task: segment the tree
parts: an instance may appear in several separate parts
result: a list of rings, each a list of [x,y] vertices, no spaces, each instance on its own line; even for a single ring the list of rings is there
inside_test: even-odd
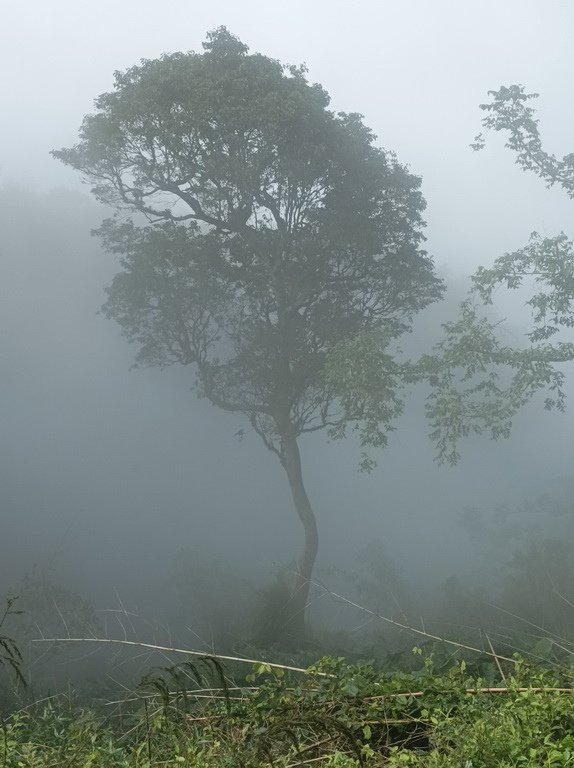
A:
[[[96,197],[121,211],[142,214],[148,221],[114,218],[104,222],[99,233],[107,250],[121,254],[122,269],[109,288],[104,313],[118,321],[127,337],[138,345],[137,362],[148,365],[193,365],[198,393],[220,409],[244,415],[267,448],[276,455],[287,475],[295,508],[304,529],[305,542],[290,607],[290,631],[300,635],[318,541],[316,519],[304,486],[298,439],[306,433],[327,429],[340,435],[350,421],[361,430],[365,402],[356,401],[351,409],[342,409],[337,390],[324,373],[326,359],[333,346],[364,334],[380,332],[387,344],[409,329],[414,314],[441,296],[443,287],[423,246],[423,203],[419,178],[409,173],[391,152],[381,150],[358,114],[332,113],[324,88],[307,81],[304,67],[287,67],[260,54],[249,55],[247,47],[223,27],[209,34],[202,53],[178,53],[147,61],[115,75],[115,89],[95,100],[96,112],[84,118],[77,146],[52,153],[93,182]],[[381,443],[401,409],[399,369],[378,389],[385,406],[374,432]]]
[[[441,458],[453,462],[458,460],[458,440],[472,432],[480,434],[487,430],[493,438],[510,436],[514,415],[537,393],[546,390],[545,408],[565,411],[565,401],[563,364],[574,360],[574,343],[562,340],[561,334],[574,326],[574,243],[562,232],[554,237],[542,237],[535,231],[526,246],[497,258],[491,268],[480,267],[472,278],[473,285],[469,299],[462,304],[459,319],[444,325],[445,336],[433,355],[421,358],[417,372],[421,378],[428,378],[433,389],[427,402],[427,411]],[[558,159],[544,149],[533,108],[527,103],[538,95],[528,94],[522,86],[514,85],[490,92],[491,102],[479,106],[487,113],[482,122],[484,130],[508,133],[507,147],[516,155],[516,163],[525,171],[533,171],[550,186],[560,185],[570,197],[574,197],[574,153]],[[480,305],[492,305],[494,293],[501,285],[512,291],[525,287],[529,294],[526,304],[531,310],[532,323],[524,348],[514,348],[501,343],[498,325],[482,313]],[[470,146],[477,151],[485,147],[485,136],[480,132]]]
[[[443,325],[443,337],[431,353],[400,364],[400,380],[423,383],[427,386],[426,413],[439,462],[456,463],[460,457],[460,440],[471,434],[487,434],[494,439],[510,437],[515,415],[538,393],[546,391],[545,408],[564,411],[565,403],[563,364],[574,360],[574,343],[563,340],[560,333],[574,327],[574,243],[562,232],[556,237],[544,238],[534,232],[525,247],[497,258],[491,268],[480,267],[472,278],[473,286],[456,319]],[[480,106],[487,114],[483,121],[484,129],[509,133],[507,146],[516,153],[516,162],[525,170],[534,171],[550,185],[558,184],[574,198],[574,153],[559,159],[544,150],[533,110],[527,103],[537,94],[527,94],[522,86],[514,85],[490,92],[492,102]],[[377,430],[385,404],[376,388],[388,378],[389,365],[379,335],[362,333],[341,343],[329,357],[327,365],[328,380],[343,394],[342,401],[349,413],[360,403],[366,428],[360,433],[364,448],[378,445]],[[501,285],[512,291],[525,286],[531,293],[525,304],[531,309],[532,324],[524,347],[513,347],[503,343],[498,322],[483,310],[492,303],[495,290]],[[478,134],[471,146],[478,151],[485,146],[484,134]]]

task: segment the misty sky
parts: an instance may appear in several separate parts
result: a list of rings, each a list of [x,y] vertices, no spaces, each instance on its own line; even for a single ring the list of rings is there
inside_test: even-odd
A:
[[[531,229],[553,233],[557,227],[568,227],[570,206],[559,191],[545,192],[541,183],[514,168],[499,139],[479,155],[467,148],[479,128],[479,103],[485,100],[487,90],[517,82],[542,95],[538,102],[547,147],[561,155],[570,150],[574,107],[569,97],[574,58],[571,42],[574,8],[567,0],[458,1],[454,0],[387,0],[349,3],[333,0],[279,2],[216,0],[206,4],[191,0],[169,0],[160,7],[150,0],[103,0],[93,3],[35,1],[3,4],[0,60],[2,79],[0,182],[16,181],[38,189],[79,184],[75,172],[52,161],[47,152],[74,143],[82,116],[90,110],[95,97],[112,86],[113,71],[176,50],[200,50],[207,31],[224,24],[252,48],[288,63],[307,63],[311,80],[321,82],[331,94],[334,109],[362,112],[382,143],[423,176],[427,201],[430,245],[438,261],[456,269],[484,262],[503,249],[520,244]]]
[[[560,156],[574,150],[574,101],[572,97],[574,4],[564,1],[355,0],[232,1],[132,0],[73,1],[4,3],[0,13],[0,60],[2,107],[0,126],[0,188],[11,190],[0,240],[3,401],[0,405],[3,435],[1,478],[0,580],[17,562],[25,567],[60,557],[66,568],[114,583],[138,576],[137,553],[155,548],[160,560],[184,544],[226,553],[232,562],[258,562],[265,571],[298,554],[299,530],[280,468],[253,438],[240,443],[232,437],[241,423],[193,398],[187,372],[129,372],[132,354],[112,323],[96,314],[115,266],[88,235],[101,213],[87,202],[85,210],[60,190],[88,192],[75,172],[51,159],[49,150],[74,144],[81,121],[96,96],[112,87],[114,71],[174,50],[199,50],[207,32],[223,23],[254,50],[291,64],[307,63],[310,80],[320,82],[331,95],[333,109],[362,112],[381,144],[423,177],[429,249],[442,273],[459,279],[502,253],[524,246],[531,231],[574,234],[573,204],[560,190],[547,190],[540,180],[519,170],[498,135],[478,154],[468,148],[480,126],[479,103],[502,84],[520,83],[541,94],[536,103],[546,148]],[[356,473],[356,449],[338,445],[325,448],[322,436],[305,442],[303,449],[310,492],[316,503],[322,537],[321,557],[336,559],[345,542],[358,547],[364,538],[392,536],[394,554],[408,560],[415,538],[435,541],[439,560],[450,547],[443,535],[465,501],[492,503],[551,482],[571,467],[571,420],[537,411],[519,419],[513,444],[468,445],[462,465],[454,470],[436,468],[417,412],[407,414],[407,432],[397,432],[377,471],[370,478]],[[57,189],[49,204],[59,210],[42,208],[41,197]],[[147,557],[150,582],[161,568]],[[40,194],[33,203],[16,188]],[[73,219],[67,232],[66,210]]]

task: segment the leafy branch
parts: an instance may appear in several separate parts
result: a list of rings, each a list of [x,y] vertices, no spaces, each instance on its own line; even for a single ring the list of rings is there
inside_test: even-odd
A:
[[[535,93],[526,93],[523,86],[515,84],[507,87],[503,86],[497,91],[488,91],[492,98],[490,103],[481,104],[480,108],[487,113],[481,122],[485,131],[507,132],[509,136],[505,146],[516,154],[516,163],[525,171],[533,171],[545,181],[549,187],[558,184],[564,189],[570,198],[574,198],[574,153],[565,154],[562,160],[544,150],[538,126],[539,120],[535,118],[535,110],[527,103],[539,96]],[[476,151],[483,149],[486,143],[484,133],[479,133],[470,146]]]

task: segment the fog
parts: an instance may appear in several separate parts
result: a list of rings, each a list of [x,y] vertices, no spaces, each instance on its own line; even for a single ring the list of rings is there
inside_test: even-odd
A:
[[[0,355],[2,375],[0,467],[0,593],[19,594],[26,577],[48,579],[89,600],[97,610],[125,607],[150,621],[192,627],[182,641],[195,648],[203,640],[233,647],[251,632],[252,590],[268,588],[281,568],[292,568],[301,548],[301,533],[282,468],[241,417],[220,411],[192,393],[193,372],[185,367],[131,369],[135,351],[99,310],[119,263],[89,233],[110,213],[92,199],[79,174],[53,159],[48,152],[75,144],[82,117],[92,110],[94,97],[113,88],[113,72],[171,51],[200,51],[207,32],[223,24],[255,51],[292,64],[307,63],[309,80],[324,85],[335,110],[359,111],[385,147],[422,178],[428,250],[449,287],[445,301],[425,311],[416,323],[411,347],[421,353],[440,337],[440,324],[454,315],[474,269],[526,244],[531,232],[574,235],[571,199],[517,167],[499,135],[480,154],[471,151],[489,89],[517,82],[540,94],[536,106],[546,147],[559,156],[571,151],[574,103],[569,97],[574,60],[571,43],[574,9],[565,2],[360,2],[266,3],[256,0],[202,4],[175,0],[159,8],[147,0],[87,4],[34,1],[4,8],[1,53],[3,103],[0,127]],[[318,518],[320,544],[316,580],[353,597],[353,582],[340,574],[360,571],[360,551],[375,540],[413,592],[440,603],[447,579],[487,583],[538,526],[537,537],[571,543],[572,411],[545,413],[541,396],[518,414],[510,441],[471,437],[461,445],[462,459],[456,467],[438,466],[427,434],[422,395],[415,391],[371,474],[358,472],[360,449],[355,439],[330,443],[323,432],[301,439],[305,481]],[[339,608],[329,615],[328,601],[316,595],[310,602],[309,621],[350,628],[362,622]],[[525,317],[517,297],[501,294],[494,313],[507,319],[508,337],[520,340]],[[227,625],[225,639],[204,636],[210,615],[233,610],[241,616]],[[209,604],[194,627],[198,583],[186,594],[186,569],[198,579]],[[562,514],[522,508],[545,494],[567,505]],[[512,509],[510,530],[488,526],[498,504]],[[483,514],[487,525],[469,536],[469,506]],[[572,365],[568,366],[567,392],[573,393]],[[246,600],[238,605],[231,586]]]

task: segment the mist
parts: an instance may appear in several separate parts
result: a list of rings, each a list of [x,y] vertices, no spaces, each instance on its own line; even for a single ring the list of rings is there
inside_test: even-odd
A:
[[[2,365],[0,472],[0,594],[27,596],[30,584],[49,583],[66,592],[50,593],[51,608],[29,633],[69,634],[74,622],[71,594],[82,600],[86,621],[96,616],[98,634],[118,632],[105,613],[119,609],[139,617],[131,631],[142,640],[171,636],[193,648],[234,649],[252,641],[280,575],[294,570],[303,539],[282,467],[242,417],[219,410],[193,392],[194,374],[189,366],[133,368],[135,350],[100,310],[120,262],[91,233],[112,211],[94,200],[79,174],[50,156],[49,151],[74,145],[83,116],[92,111],[94,98],[113,87],[113,72],[175,51],[200,51],[207,32],[223,24],[254,51],[291,64],[307,63],[309,81],[321,83],[332,97],[332,109],[361,113],[383,146],[423,180],[427,249],[447,287],[445,298],[420,313],[407,343],[410,355],[424,354],[441,336],[441,324],[453,318],[476,268],[525,245],[531,232],[574,235],[571,199],[518,168],[499,135],[479,154],[470,149],[489,90],[515,81],[540,94],[536,107],[546,145],[559,157],[571,151],[574,105],[568,97],[574,55],[570,42],[574,10],[561,2],[384,3],[294,2],[285,7],[253,0],[240,4],[217,0],[208,7],[175,1],[161,13],[147,0],[85,7],[59,0],[48,5],[36,2],[6,9],[2,44],[3,120],[0,126],[0,358]],[[424,413],[424,391],[415,387],[371,474],[359,472],[359,440],[330,441],[323,431],[300,439],[305,484],[317,516],[320,544],[308,614],[310,627],[355,635],[364,632],[365,618],[327,593],[331,590],[397,617],[425,612],[447,633],[467,622],[471,591],[477,605],[495,602],[518,614],[527,610],[516,553],[540,552],[558,540],[566,550],[554,558],[564,566],[551,577],[565,589],[574,585],[567,567],[572,550],[572,413],[546,412],[542,395],[519,411],[507,441],[474,436],[462,442],[457,466],[438,466]],[[500,291],[492,313],[504,322],[506,337],[519,343],[528,319],[521,297]],[[558,601],[548,626],[569,622],[572,607]],[[574,393],[572,363],[565,365],[567,395]]]

